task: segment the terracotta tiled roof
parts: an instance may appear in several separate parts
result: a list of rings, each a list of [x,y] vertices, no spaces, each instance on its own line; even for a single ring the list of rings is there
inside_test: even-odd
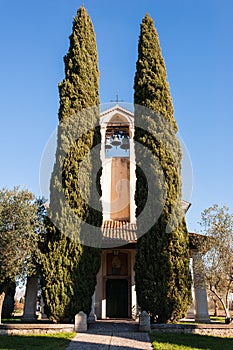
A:
[[[135,243],[137,239],[136,230],[136,224],[133,224],[126,221],[105,220],[102,227],[103,237],[103,245],[107,247],[108,246],[117,246],[124,245],[128,243]]]
[[[102,244],[102,248],[110,248],[125,245],[129,243],[136,243],[137,239],[137,235],[136,230],[137,229],[136,224],[133,224],[126,221],[106,220],[102,226],[103,237]],[[189,243],[190,249],[196,248],[196,239],[200,240],[205,238],[205,236],[195,233],[189,231]]]

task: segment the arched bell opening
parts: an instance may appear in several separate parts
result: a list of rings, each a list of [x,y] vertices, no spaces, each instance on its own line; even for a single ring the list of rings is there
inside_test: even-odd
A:
[[[130,155],[130,138],[129,123],[126,118],[123,117],[119,115],[114,115],[107,124],[106,128],[105,139],[105,156],[109,158],[110,157],[129,157]]]

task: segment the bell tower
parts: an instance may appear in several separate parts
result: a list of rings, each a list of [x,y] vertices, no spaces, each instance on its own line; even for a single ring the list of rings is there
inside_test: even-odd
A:
[[[135,169],[135,156],[133,139],[134,135],[134,114],[118,105],[101,113],[100,125],[101,127],[101,157],[103,170],[101,179],[102,191],[103,221],[116,221],[128,223],[135,223],[135,203],[134,199],[136,182]]]

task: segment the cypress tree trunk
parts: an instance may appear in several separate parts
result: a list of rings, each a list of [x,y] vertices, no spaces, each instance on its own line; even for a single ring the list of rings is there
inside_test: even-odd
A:
[[[73,320],[76,313],[82,310],[89,315],[91,305],[91,298],[94,292],[96,281],[96,275],[100,266],[101,250],[95,247],[101,246],[98,241],[101,237],[100,227],[102,223],[102,214],[99,197],[96,193],[96,184],[100,193],[99,179],[101,166],[99,147],[95,147],[100,143],[99,120],[99,98],[98,85],[99,77],[97,53],[95,37],[92,23],[83,5],[78,11],[73,23],[73,29],[70,39],[70,47],[64,59],[65,65],[65,78],[59,85],[59,92],[60,98],[58,140],[55,163],[50,185],[50,201],[49,218],[47,222],[47,235],[44,250],[44,256],[42,266],[42,288],[46,306],[45,310],[49,317],[55,321]],[[92,176],[98,169],[97,179]],[[95,148],[93,155],[90,151]]]
[[[189,268],[189,257],[188,234],[182,209],[181,176],[181,147],[176,136],[177,128],[173,113],[173,106],[166,74],[166,70],[160,47],[158,36],[152,18],[147,14],[142,21],[138,49],[138,57],[134,84],[135,122],[135,147],[137,167],[136,172],[137,179],[135,200],[137,207],[136,212],[137,216],[138,238],[149,220],[153,221],[146,233],[138,239],[135,267],[136,289],[140,308],[148,312],[160,322],[177,322],[186,312],[191,300],[191,280]],[[153,199],[150,199],[150,192],[149,188],[152,183],[154,187]],[[141,216],[146,204],[150,200],[146,215]],[[143,154],[142,147],[149,152],[150,156]]]

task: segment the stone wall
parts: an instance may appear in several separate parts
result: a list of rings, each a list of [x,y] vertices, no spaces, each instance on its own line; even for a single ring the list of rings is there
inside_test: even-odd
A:
[[[36,334],[48,334],[64,332],[74,332],[74,325],[72,324],[4,324],[0,325],[0,335],[11,335]]]
[[[233,326],[232,324],[228,325],[222,324],[201,324],[193,325],[183,324],[185,325],[179,324],[152,324],[152,328],[151,326],[153,332],[168,332],[177,333],[192,334],[207,335],[218,336],[229,337],[233,337]]]
[[[196,325],[190,324],[191,325],[185,324],[152,324],[151,328],[152,332],[168,332],[190,334],[194,334],[207,335],[229,337],[233,337],[233,325],[217,324],[200,324]],[[0,335],[37,334],[49,334],[63,332],[74,332],[74,324],[11,324],[2,324],[0,327]]]

